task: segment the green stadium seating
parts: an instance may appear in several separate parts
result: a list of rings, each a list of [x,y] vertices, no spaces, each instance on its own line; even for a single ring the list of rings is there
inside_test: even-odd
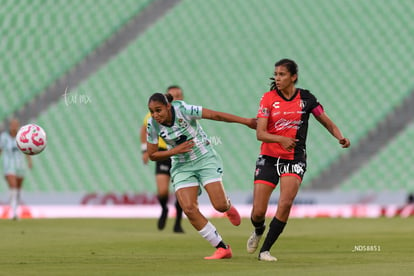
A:
[[[404,190],[410,192],[414,192],[414,186],[411,181],[414,175],[412,168],[413,157],[411,151],[412,137],[414,137],[414,122],[408,126],[404,132],[399,135],[386,147],[379,152],[376,157],[371,160],[361,168],[341,185],[341,190],[346,191],[358,191],[369,192],[381,190],[386,191],[397,191]]]
[[[2,66],[0,66],[0,86],[2,90],[0,97],[1,106],[0,121],[20,108],[38,94],[42,93],[44,89],[95,49],[129,19],[154,0],[142,0],[108,1],[104,2],[93,0],[84,0],[58,1],[54,0],[36,1],[22,1],[4,0],[0,12],[0,21],[2,28],[0,51],[2,58]]]
[[[269,78],[272,74],[274,62],[286,56],[296,60],[300,67],[298,87],[309,88],[324,106],[329,115],[355,144],[407,96],[413,86],[411,74],[414,70],[413,37],[410,31],[414,6],[412,0],[398,1],[391,5],[386,0],[368,1],[293,0],[232,1],[208,1],[195,0],[181,2],[117,56],[78,87],[69,91],[74,95],[88,95],[93,101],[87,104],[77,103],[66,105],[63,98],[58,104],[46,110],[37,120],[49,134],[49,145],[45,152],[35,158],[33,172],[28,176],[26,189],[30,191],[98,191],[138,192],[155,191],[153,164],[145,167],[140,160],[139,129],[146,111],[147,98],[154,92],[163,92],[169,84],[179,84],[184,88],[185,100],[189,103],[249,117],[255,117],[261,95],[268,90]],[[251,191],[255,163],[260,147],[253,131],[242,126],[202,120],[203,127],[217,144],[216,149],[223,158],[225,169],[224,181],[227,191]],[[304,180],[303,187],[332,162],[346,153],[324,128],[311,118],[308,141],[308,170]],[[343,189],[353,189],[354,179],[360,181],[369,173],[363,170],[346,182]],[[67,69],[72,65],[66,54],[60,57]],[[105,25],[97,25],[96,32],[109,33]],[[377,177],[366,181],[375,188]],[[72,51],[78,51],[80,43],[73,46]],[[112,7],[101,13],[103,19]],[[119,17],[125,14],[119,9]],[[53,55],[48,62],[55,61]]]

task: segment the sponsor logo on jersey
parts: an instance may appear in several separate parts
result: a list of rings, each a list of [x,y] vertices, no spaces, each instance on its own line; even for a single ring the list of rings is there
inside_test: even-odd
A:
[[[196,106],[191,106],[191,115],[195,115],[193,114],[199,115],[200,111],[200,108]]]
[[[275,130],[279,130],[278,131],[286,129],[299,129],[303,122],[302,120],[290,120],[283,118],[282,118],[278,120],[274,125]]]

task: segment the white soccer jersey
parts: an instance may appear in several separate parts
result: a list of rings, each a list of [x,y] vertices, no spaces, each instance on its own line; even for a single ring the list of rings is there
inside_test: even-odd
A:
[[[23,153],[17,147],[15,138],[10,135],[8,131],[6,131],[0,134],[0,145],[1,153],[3,160],[3,174],[21,174],[25,168],[25,157]]]
[[[171,157],[174,162],[184,162],[197,159],[212,149],[211,144],[206,134],[197,120],[202,118],[202,106],[189,105],[182,101],[173,101],[171,111],[172,111],[173,121],[172,125],[169,126],[157,123],[152,117],[148,119],[147,132],[147,142],[153,144],[158,144],[158,136],[162,137],[167,144],[168,149],[171,149],[185,141],[192,139],[195,144],[192,151],[185,153],[174,155]]]

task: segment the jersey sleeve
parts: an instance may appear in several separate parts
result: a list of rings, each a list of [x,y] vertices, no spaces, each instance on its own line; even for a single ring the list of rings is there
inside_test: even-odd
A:
[[[317,117],[324,113],[324,109],[322,105],[320,104],[317,106],[311,111],[314,116]]]
[[[270,102],[267,96],[268,95],[267,93],[263,95],[261,99],[257,115],[257,118],[268,118],[270,114],[270,108],[271,110]]]
[[[151,144],[158,144],[159,134],[157,130],[156,123],[157,122],[153,122],[152,118],[149,118],[147,122],[147,142]]]
[[[180,103],[180,108],[179,106],[181,113],[190,119],[201,119],[202,117],[202,106],[190,105],[182,101],[175,101]]]
[[[323,112],[324,114],[324,109],[322,105],[319,103],[317,99],[311,92],[307,91],[309,93],[310,103],[310,110],[312,114],[316,117],[320,116]]]
[[[146,127],[149,118],[151,117],[151,113],[149,111],[145,116],[143,120],[143,125],[145,125]]]

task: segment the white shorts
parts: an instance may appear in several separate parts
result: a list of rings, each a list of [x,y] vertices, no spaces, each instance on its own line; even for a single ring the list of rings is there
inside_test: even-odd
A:
[[[26,168],[25,163],[20,161],[20,162],[15,161],[11,161],[5,162],[7,161],[3,160],[3,173],[5,176],[8,175],[15,175],[22,178],[25,176]]]

